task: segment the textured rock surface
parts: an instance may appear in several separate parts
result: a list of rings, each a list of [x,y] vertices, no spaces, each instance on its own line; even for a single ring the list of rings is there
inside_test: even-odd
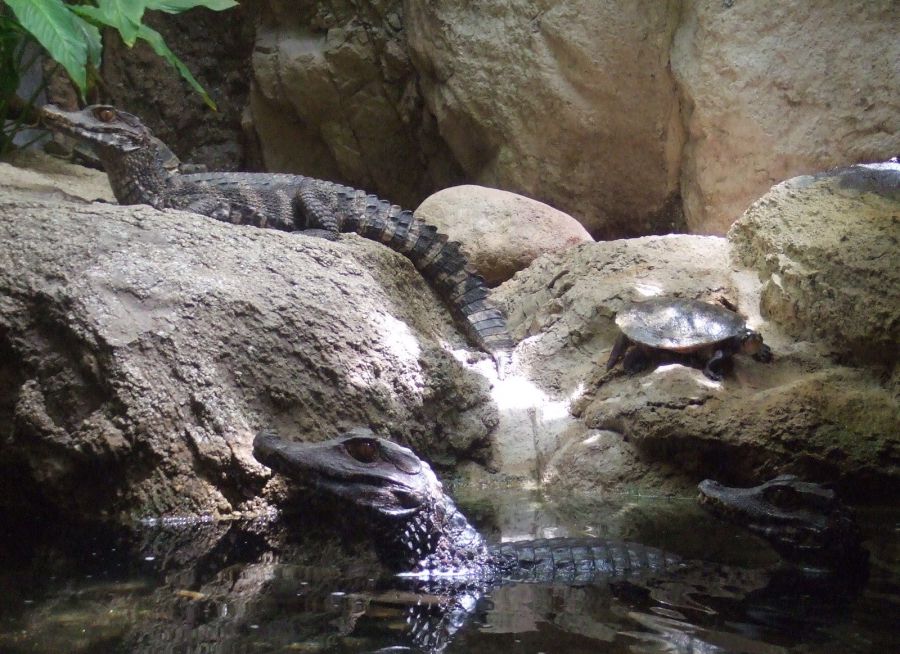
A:
[[[825,341],[840,361],[878,364],[890,369],[896,365],[900,347],[900,174],[900,164],[873,166],[858,166],[828,174],[795,178],[774,187],[734,224],[729,233],[736,259],[760,271],[764,283],[761,300],[763,314],[797,338]]]
[[[442,190],[426,199],[415,211],[415,215],[423,221],[435,225],[452,239],[463,243],[470,261],[490,285],[496,285],[508,279],[516,272],[526,267],[541,254],[565,249],[593,240],[581,224],[573,218],[547,205],[519,195],[500,190],[470,185],[463,185]]]
[[[886,380],[882,369],[856,368],[835,364],[818,342],[798,342],[758,314],[760,286],[756,272],[736,265],[729,258],[730,243],[719,237],[673,236],[625,240],[585,245],[542,257],[501,287],[495,295],[507,307],[514,336],[526,339],[519,348],[520,367],[548,396],[567,400],[583,425],[537,445],[539,474],[552,488],[576,489],[629,487],[651,492],[686,487],[689,480],[708,476],[735,483],[746,483],[779,473],[793,472],[819,480],[835,481],[850,496],[879,499],[900,486],[900,435],[896,432],[900,410],[896,384]],[[627,301],[658,295],[730,299],[747,315],[750,326],[760,330],[775,352],[775,363],[763,364],[739,355],[723,383],[711,382],[698,369],[669,364],[631,377],[618,368],[606,373],[605,364],[617,332],[613,320],[616,311]],[[835,257],[835,251],[820,250],[823,261]],[[881,266],[893,266],[882,256]]]
[[[299,4],[284,0],[266,1],[252,59],[254,81],[249,113],[259,139],[263,160],[268,170],[300,173],[350,184],[379,194],[407,207],[414,207],[434,189],[460,182],[462,173],[438,135],[432,116],[424,109],[403,36],[401,2],[397,0],[366,2],[331,0]]]
[[[896,39],[900,18],[900,4],[891,0],[857,0],[819,4],[796,0],[776,3],[693,0],[684,3],[684,10],[671,52],[671,66],[684,99],[687,140],[681,164],[681,189],[688,228],[694,232],[723,234],[751,203],[779,181],[798,175],[863,161],[884,161],[900,152],[900,39]]]
[[[26,191],[6,186],[22,175],[0,163],[0,380],[0,496],[5,503],[24,504],[41,495],[57,506],[93,516],[128,511],[153,514],[183,512],[223,514],[252,509],[267,473],[249,454],[255,430],[268,425],[299,439],[323,439],[360,423],[433,455],[473,451],[485,445],[498,417],[481,377],[463,369],[444,348],[463,345],[442,306],[407,260],[377,244],[350,235],[337,242],[219,223],[193,214],[61,201],[52,187],[73,181],[55,173]]]
[[[138,41],[134,48],[127,48],[113,31],[108,30],[104,39],[105,51],[102,72],[106,99],[136,115],[185,162],[206,164],[210,170],[255,169],[260,165],[253,142],[245,140],[242,116],[250,91],[250,56],[253,48],[255,15],[253,2],[221,12],[215,12],[200,8],[175,16],[156,11],[146,12],[146,22],[162,34],[170,48],[186,63],[193,74],[216,102],[218,111],[211,111],[171,65],[154,53],[146,43]]]
[[[141,45],[130,52],[110,38],[104,69],[110,97],[140,114],[185,161],[203,161],[214,168],[255,167],[302,173],[363,187],[410,208],[441,187],[470,182],[521,193],[570,213],[598,237],[609,238],[675,231],[720,234],[773,184],[793,176],[862,161],[884,161],[900,152],[900,105],[898,87],[900,4],[892,0],[853,0],[820,6],[799,0],[781,2],[701,0],[613,3],[590,0],[498,0],[482,3],[459,0],[320,0],[298,3],[287,0],[262,0],[219,14],[197,10],[183,16],[150,18],[221,104],[222,112],[208,113],[167,65]]]
[[[677,3],[649,0],[623,4],[579,0],[550,4],[536,0],[475,3],[460,0],[406,3],[406,27],[410,48],[428,106],[436,118],[440,132],[470,179],[478,183],[517,192],[546,202],[578,218],[596,237],[608,237],[670,231],[678,220],[677,193],[681,131],[675,88],[668,70],[669,47],[678,21]]]

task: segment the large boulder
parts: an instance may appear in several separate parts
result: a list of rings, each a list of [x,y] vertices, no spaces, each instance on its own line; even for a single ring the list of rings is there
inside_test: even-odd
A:
[[[795,473],[821,481],[832,481],[851,497],[881,500],[900,487],[900,404],[895,383],[882,367],[837,362],[830,356],[832,345],[817,340],[801,341],[759,313],[762,286],[756,269],[742,266],[735,254],[745,249],[720,237],[670,236],[613,241],[587,245],[543,256],[500,288],[495,296],[506,307],[514,335],[524,340],[518,351],[521,370],[550,397],[565,402],[578,421],[536,443],[537,473],[550,491],[636,488],[646,492],[684,489],[701,477],[715,477],[730,483],[751,483],[781,473]],[[727,298],[744,313],[750,326],[760,331],[775,352],[774,362],[767,364],[736,356],[733,368],[722,383],[710,381],[698,369],[672,363],[632,376],[617,368],[606,372],[605,363],[618,332],[613,317],[626,301],[669,295],[717,301]],[[856,238],[835,241],[804,253],[812,270],[828,270],[831,261],[863,259],[872,253],[864,250],[897,212],[883,204],[880,217],[868,214],[855,223]],[[897,298],[895,257],[875,256],[868,274],[883,285],[856,288],[861,305],[882,306],[882,297]],[[793,221],[794,239],[804,243],[837,217],[823,210],[821,201],[806,205],[816,220]],[[748,221],[746,242],[767,242],[766,226],[778,220],[780,205],[762,200],[756,208],[760,215],[771,211],[774,218]],[[810,320],[841,311],[839,292],[818,298],[823,308],[807,314]],[[869,355],[884,355],[884,342],[869,340]],[[831,197],[828,185],[816,188],[820,199]],[[831,208],[835,215],[846,209],[838,202]],[[860,355],[859,362],[874,361],[873,356]]]
[[[774,183],[797,175],[860,162],[886,160],[900,151],[900,95],[898,91],[900,4],[889,0],[850,0],[843,2],[812,3],[801,0],[777,2],[691,0],[685,2],[671,52],[671,68],[683,100],[683,118],[687,134],[681,162],[681,190],[687,227],[691,232],[721,234]]]
[[[577,218],[598,239],[678,231],[719,235],[774,183],[799,174],[862,161],[883,161],[900,151],[900,110],[896,90],[900,5],[889,0],[854,0],[822,7],[798,0],[779,2],[698,0],[620,3],[577,0],[548,4],[537,0],[468,1],[324,0],[304,4],[267,0],[256,38],[251,115],[267,166],[340,180],[372,190],[410,208],[439,188],[464,181],[504,189],[541,200]]]
[[[462,171],[439,136],[433,118],[424,108],[403,34],[401,1],[358,2],[353,0],[301,3],[285,0],[267,0],[258,25],[252,61],[253,80],[248,116],[259,140],[261,155],[267,170],[293,172],[339,181],[374,192],[412,209],[433,190],[462,180]]]
[[[541,254],[565,249],[593,240],[581,224],[570,216],[538,201],[505,191],[472,185],[463,185],[442,190],[428,197],[415,211],[415,216],[424,222],[434,225],[453,240],[463,243],[469,260],[490,285],[495,286],[507,280],[516,272],[526,267]]]
[[[325,439],[360,423],[431,456],[483,455],[498,416],[482,377],[466,370],[447,350],[465,346],[437,298],[406,259],[380,245],[348,234],[338,242],[221,223],[195,214],[77,201],[78,192],[62,197],[55,187],[71,189],[72,178],[64,171],[35,180],[35,174],[0,163],[0,380],[0,497],[5,506],[29,507],[38,496],[81,517],[182,513],[228,515],[260,508],[257,498],[269,473],[251,456],[251,442],[258,428],[272,427],[293,439]]]
[[[502,188],[539,199],[577,217],[594,236],[604,238],[670,231],[678,218],[678,178],[682,134],[676,90],[668,69],[669,49],[680,16],[676,4],[644,0],[627,4],[577,0],[552,4],[531,0],[476,3],[460,0],[406,3],[405,25],[410,49],[425,99],[443,137],[470,180],[484,185]]]
[[[824,341],[840,361],[876,364],[892,369],[898,361],[900,335],[900,163],[869,166],[857,166],[826,174],[795,178],[774,187],[735,223],[728,234],[737,260],[759,271],[763,281],[761,308],[765,316],[796,338]]]

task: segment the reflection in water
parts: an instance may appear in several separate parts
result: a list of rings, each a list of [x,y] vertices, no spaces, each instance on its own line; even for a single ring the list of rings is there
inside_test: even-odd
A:
[[[79,532],[48,525],[46,534],[33,534],[33,525],[0,541],[0,651],[7,652],[497,652],[776,653],[889,651],[897,636],[893,622],[900,600],[894,545],[896,514],[869,522],[885,531],[874,533],[873,571],[867,587],[861,589],[826,578],[812,578],[795,569],[759,566],[759,541],[733,539],[733,531],[701,515],[692,505],[649,505],[636,512],[617,508],[560,519],[530,498],[505,491],[488,509],[475,512],[483,520],[503,520],[513,507],[535,506],[535,513],[514,525],[504,524],[500,532],[544,534],[551,527],[571,535],[600,529],[635,538],[697,560],[704,551],[729,564],[697,561],[647,577],[607,578],[576,584],[513,584],[490,588],[450,581],[402,579],[384,573],[363,536],[351,543],[307,529],[286,530],[273,523],[207,524],[189,528],[147,528],[134,533]],[[487,533],[498,530],[485,522],[478,526]]]

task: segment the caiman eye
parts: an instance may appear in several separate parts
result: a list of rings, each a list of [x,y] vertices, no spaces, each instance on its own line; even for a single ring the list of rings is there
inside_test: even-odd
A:
[[[112,122],[116,117],[116,113],[113,109],[109,108],[98,108],[94,113],[97,119],[103,122]]]
[[[769,501],[778,506],[786,508],[791,508],[797,504],[797,495],[795,491],[789,487],[772,487],[766,494]]]
[[[376,441],[369,439],[356,439],[345,443],[346,451],[355,459],[363,463],[374,463],[379,457],[380,448]]]

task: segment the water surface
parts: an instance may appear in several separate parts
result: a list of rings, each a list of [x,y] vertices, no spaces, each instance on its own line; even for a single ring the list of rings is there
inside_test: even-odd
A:
[[[0,651],[12,653],[223,652],[495,652],[775,653],[788,652],[859,653],[899,651],[900,575],[898,568],[900,511],[868,510],[859,515],[873,559],[866,584],[848,584],[825,579],[809,583],[777,572],[777,558],[762,541],[703,513],[692,500],[625,496],[561,505],[544,502],[536,493],[505,491],[467,491],[458,503],[491,540],[585,535],[634,541],[662,548],[693,562],[677,573],[576,584],[523,584],[486,588],[400,582],[378,567],[363,533],[350,543],[313,516],[299,516],[288,531],[273,524],[209,524],[186,528],[146,528],[133,532],[75,528],[36,522],[12,524],[0,543]]]

